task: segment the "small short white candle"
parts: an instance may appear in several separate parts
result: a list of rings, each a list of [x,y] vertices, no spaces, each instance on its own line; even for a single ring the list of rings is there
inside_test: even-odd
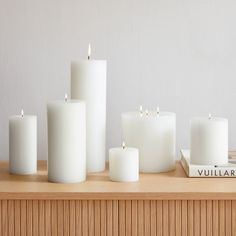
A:
[[[10,117],[9,124],[9,167],[10,173],[22,175],[33,174],[37,172],[37,117],[30,115],[24,115],[24,111],[22,109],[20,115]]]
[[[207,117],[196,117],[191,120],[191,137],[190,158],[192,164],[205,165],[217,165],[226,164],[228,161],[228,119],[213,117],[210,113]]]
[[[139,154],[138,149],[135,148],[125,147],[125,144],[123,142],[122,147],[118,148],[113,148],[109,150],[109,172],[110,178],[112,181],[125,182],[134,182],[139,180]]]
[[[85,106],[85,102],[77,100],[69,100],[66,94],[64,100],[53,101],[49,102],[47,107],[48,115],[48,178],[50,182],[72,183],[84,181],[86,178],[86,127]]]

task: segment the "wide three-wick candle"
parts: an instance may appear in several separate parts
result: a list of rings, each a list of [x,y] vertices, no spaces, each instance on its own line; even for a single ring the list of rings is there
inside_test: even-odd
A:
[[[196,117],[191,120],[191,140],[190,155],[190,159],[192,164],[205,165],[217,165],[226,164],[228,161],[228,120],[224,118],[212,117],[210,114],[209,117]]]
[[[85,104],[83,101],[73,100],[60,100],[49,102],[47,107],[48,115],[48,178],[50,182],[72,183],[84,181],[86,178],[86,125]]]
[[[32,115],[25,115],[22,109],[21,115],[11,116],[9,122],[9,169],[10,173],[15,174],[24,175],[29,174],[33,174],[37,172],[37,117]]]
[[[71,93],[72,99],[80,99],[85,100],[86,104],[87,145],[86,155],[87,159],[87,172],[99,172],[105,170],[106,150],[106,78],[107,64],[105,60],[93,60],[89,59],[91,60],[73,61],[71,65]]]
[[[140,162],[139,166],[141,172],[163,172],[172,170],[175,166],[175,157],[176,123],[176,116],[174,113],[166,112],[160,112],[159,111],[133,112],[122,113],[122,119],[123,139],[127,146],[132,147],[138,148],[139,152],[139,158]]]

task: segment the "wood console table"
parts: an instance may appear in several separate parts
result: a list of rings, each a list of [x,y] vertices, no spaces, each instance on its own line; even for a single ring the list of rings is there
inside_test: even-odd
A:
[[[118,236],[133,235],[147,236],[152,235],[176,235],[183,236],[210,235],[214,236],[221,235],[236,235],[236,179],[231,178],[211,179],[187,179],[178,161],[176,171],[160,174],[141,174],[139,183],[120,183],[110,182],[107,172],[88,176],[87,181],[80,184],[56,184],[47,182],[46,167],[46,161],[39,161],[37,176],[15,176],[8,174],[8,162],[0,162],[0,235],[83,235],[105,235],[109,236],[114,235]]]

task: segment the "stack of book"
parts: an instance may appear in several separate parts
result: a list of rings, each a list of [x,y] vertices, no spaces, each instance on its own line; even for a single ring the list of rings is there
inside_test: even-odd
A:
[[[236,177],[236,151],[234,152],[229,152],[229,160],[228,164],[224,165],[217,166],[215,165],[195,165],[190,163],[190,151],[188,150],[181,150],[181,163],[188,177]]]

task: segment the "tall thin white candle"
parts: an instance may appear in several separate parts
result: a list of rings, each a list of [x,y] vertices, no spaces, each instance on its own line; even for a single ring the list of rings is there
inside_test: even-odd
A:
[[[88,60],[77,61],[73,61],[71,65],[71,94],[73,99],[80,99],[85,100],[86,104],[86,111],[87,133],[87,172],[97,172],[105,170],[106,148],[106,61],[102,60],[91,60],[90,56],[91,50],[91,46],[89,46],[88,53]]]

